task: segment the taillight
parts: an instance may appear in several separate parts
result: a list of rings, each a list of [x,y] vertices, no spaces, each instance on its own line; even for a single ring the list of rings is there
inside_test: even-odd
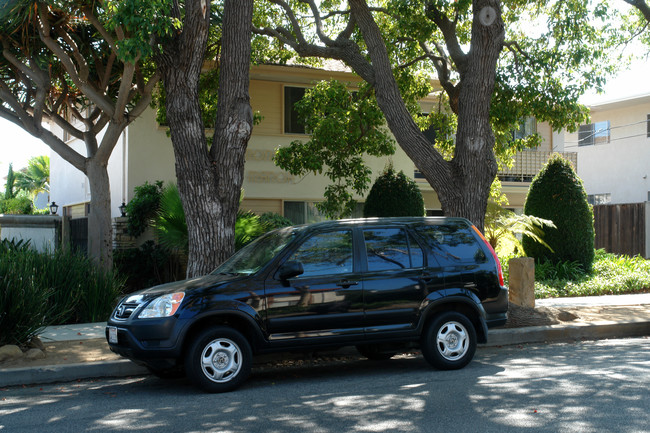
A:
[[[487,240],[479,230],[476,226],[472,225],[472,227],[475,231],[488,247],[496,263],[497,267],[499,282],[501,286],[505,286],[503,273],[501,265],[498,257],[495,251]]]

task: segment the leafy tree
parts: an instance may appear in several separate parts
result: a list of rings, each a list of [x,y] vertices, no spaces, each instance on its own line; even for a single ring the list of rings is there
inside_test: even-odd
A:
[[[253,25],[255,34],[274,38],[303,57],[329,58],[342,60],[373,88],[377,101],[396,140],[437,193],[445,214],[467,217],[482,229],[491,184],[497,172],[497,155],[506,158],[524,146],[539,144],[539,137],[513,141],[511,132],[523,117],[534,116],[541,121],[548,121],[555,130],[566,127],[572,130],[587,118],[586,109],[578,104],[578,98],[588,87],[602,87],[604,72],[611,72],[615,60],[608,52],[611,33],[605,22],[613,12],[600,4],[590,11],[587,0],[555,1],[551,2],[478,0],[469,1],[407,0],[376,1],[369,4],[363,0],[317,2],[313,0],[266,0],[262,3],[271,11],[265,19],[258,18]],[[447,105],[429,116],[429,126],[457,125],[454,139],[446,133],[439,134],[433,147],[422,131],[425,127],[409,109],[408,91],[416,82],[417,71],[435,71],[444,92],[440,100]],[[533,36],[526,36],[535,21],[541,23]]]
[[[394,143],[384,126],[384,118],[375,101],[372,89],[366,84],[362,84],[357,91],[352,91],[343,83],[336,81],[322,81],[306,92],[304,98],[295,105],[301,118],[305,119],[305,129],[311,132],[311,139],[304,143],[299,140],[292,142],[290,146],[279,148],[274,158],[277,165],[295,175],[302,176],[310,172],[325,173],[332,183],[326,187],[324,195],[325,200],[316,205],[320,212],[334,219],[350,215],[357,205],[352,193],[362,195],[369,188],[372,171],[364,162],[364,155],[381,156],[394,154]]]
[[[17,188],[29,192],[33,197],[42,192],[49,194],[50,170],[50,158],[44,155],[31,158],[30,159],[27,167],[16,173],[16,182],[15,184]]]
[[[410,216],[423,216],[425,212],[424,202],[419,188],[416,183],[402,172],[396,173],[391,165],[379,177],[373,185],[366,199],[364,206],[364,217],[387,217]]]
[[[527,255],[541,261],[548,260],[554,263],[570,262],[577,261],[585,271],[590,271],[594,258],[594,223],[592,207],[588,204],[587,197],[582,182],[578,177],[569,161],[556,154],[552,156],[542,170],[532,181],[526,200],[524,214],[554,221],[556,228],[546,229],[544,239],[551,249],[542,246],[530,236],[524,236],[522,243]]]
[[[7,200],[14,198],[15,175],[11,162],[9,165],[6,182],[5,187],[4,199]]]
[[[139,32],[160,33],[171,31],[173,23],[165,18],[165,2],[153,2],[159,9],[150,14],[151,9],[137,8],[144,2],[137,0],[101,0],[90,2],[83,0],[14,0],[2,10],[4,16],[0,24],[0,38],[3,50],[0,59],[0,115],[40,139],[59,155],[88,177],[91,194],[91,212],[89,216],[89,254],[107,269],[112,267],[112,226],[110,216],[110,191],[107,163],[120,135],[126,127],[146,109],[159,76],[146,62],[152,52],[132,43],[131,35]],[[64,135],[80,141],[85,145],[82,150],[42,125],[47,121],[63,131]]]

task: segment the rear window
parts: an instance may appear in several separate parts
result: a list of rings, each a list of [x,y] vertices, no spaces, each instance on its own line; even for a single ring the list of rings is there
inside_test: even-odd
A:
[[[470,227],[460,221],[458,222],[453,222],[443,225],[419,226],[415,228],[416,231],[431,249],[437,261],[442,263],[449,262],[469,262],[478,263],[485,262],[487,258]]]

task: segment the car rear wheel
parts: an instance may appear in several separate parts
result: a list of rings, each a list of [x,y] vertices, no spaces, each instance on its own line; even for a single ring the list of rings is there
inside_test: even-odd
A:
[[[430,322],[421,338],[421,350],[425,359],[436,368],[444,370],[461,369],[472,360],[476,349],[477,338],[474,326],[466,316],[457,312],[447,312],[439,315]]]
[[[186,356],[186,370],[188,378],[196,385],[205,391],[214,393],[231,391],[243,383],[250,374],[252,362],[252,350],[246,338],[238,331],[228,327],[218,326],[205,329],[195,338]]]

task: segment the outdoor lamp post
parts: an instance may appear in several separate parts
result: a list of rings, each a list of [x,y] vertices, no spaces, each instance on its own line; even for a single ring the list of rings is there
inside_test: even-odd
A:
[[[50,207],[51,214],[56,215],[59,207],[56,203],[56,202],[53,201],[50,206],[49,209]]]
[[[119,205],[119,209],[121,213],[121,217],[126,217],[126,205],[124,201],[123,201],[121,205],[120,207]]]

